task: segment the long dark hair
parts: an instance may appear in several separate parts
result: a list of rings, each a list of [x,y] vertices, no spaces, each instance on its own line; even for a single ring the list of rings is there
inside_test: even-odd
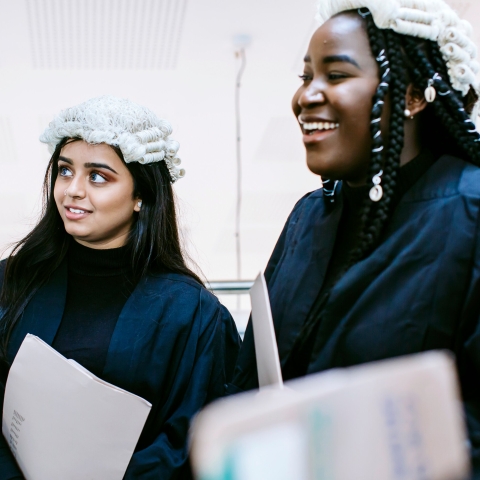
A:
[[[383,169],[382,184],[384,193],[382,199],[377,203],[372,202],[366,194],[361,211],[361,227],[358,241],[350,256],[349,266],[359,261],[371,252],[379,242],[390,215],[392,202],[396,191],[398,170],[400,166],[400,156],[404,145],[405,97],[408,84],[412,83],[414,87],[423,92],[426,88],[430,79],[434,79],[437,93],[435,101],[427,106],[422,115],[421,129],[420,133],[423,145],[438,155],[448,153],[458,156],[480,167],[480,136],[469,116],[471,108],[478,98],[472,87],[465,99],[452,87],[445,62],[436,42],[399,34],[391,30],[377,28],[368,9],[354,11],[365,19],[371,50],[378,63],[380,74],[380,82],[374,97],[371,118],[372,151],[368,175],[369,186],[373,187],[372,178]],[[391,112],[389,122],[389,138],[383,141],[378,120],[382,113],[387,92],[390,96]]]
[[[57,146],[48,165],[43,184],[43,205],[41,218],[33,230],[15,245],[6,265],[2,291],[0,297],[0,311],[2,315],[0,322],[0,358],[6,359],[6,350],[11,333],[27,304],[36,292],[49,278],[65,258],[71,238],[65,229],[54,199],[54,187],[58,172],[58,159],[62,148],[68,143],[79,139],[64,138]],[[127,243],[135,283],[144,275],[151,273],[169,272],[187,275],[202,285],[202,281],[186,264],[186,256],[181,247],[177,223],[174,196],[169,173],[166,164],[162,161],[147,165],[142,165],[136,162],[126,164],[134,180],[134,197],[142,198],[142,208],[135,218]],[[119,148],[112,147],[120,158],[125,161]]]

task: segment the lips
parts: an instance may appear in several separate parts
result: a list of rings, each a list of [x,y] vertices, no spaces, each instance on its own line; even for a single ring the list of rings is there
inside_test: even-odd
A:
[[[85,218],[93,212],[76,206],[65,206],[65,215],[67,219],[72,220],[80,220],[84,218]]]
[[[319,131],[332,130],[336,129],[340,126],[339,125],[338,123],[328,122],[308,122],[310,123],[306,123],[302,124],[302,128],[304,132],[305,133],[309,134],[315,131]]]
[[[317,130],[321,131],[326,130],[333,130],[339,127],[339,123],[329,120],[322,118],[315,117],[311,116],[299,116],[298,120],[304,133],[313,131]]]
[[[339,123],[331,121],[326,119],[313,117],[314,116],[299,116],[298,119],[304,134],[304,143],[310,143],[318,141],[329,135],[328,134],[333,132],[339,128]]]
[[[329,121],[322,119],[307,118],[303,118],[299,117],[298,120],[301,126],[303,134],[303,140],[305,145],[314,144],[320,142],[335,133],[338,129],[340,125],[336,122]]]

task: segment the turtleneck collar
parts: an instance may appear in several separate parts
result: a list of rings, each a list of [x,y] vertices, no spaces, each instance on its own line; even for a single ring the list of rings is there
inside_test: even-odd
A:
[[[397,183],[397,189],[395,197],[399,200],[416,182],[435,162],[438,157],[434,156],[432,152],[429,150],[424,149],[411,161],[401,167],[398,174]]]
[[[69,246],[68,255],[67,253],[69,271],[79,274],[89,276],[111,276],[124,274],[128,272],[130,268],[130,259],[128,253],[128,246],[124,246],[119,248],[107,249],[94,249],[86,247],[80,244],[72,239]]]

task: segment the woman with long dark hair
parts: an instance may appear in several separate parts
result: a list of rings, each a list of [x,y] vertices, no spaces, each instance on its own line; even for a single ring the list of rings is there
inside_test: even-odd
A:
[[[101,378],[148,400],[153,406],[125,475],[124,479],[157,478],[168,479],[188,477],[186,437],[191,416],[206,403],[223,394],[223,387],[232,372],[240,340],[230,314],[204,287],[198,276],[188,268],[180,245],[172,183],[184,175],[177,155],[178,143],[170,139],[171,126],[143,107],[115,97],[99,97],[64,111],[51,122],[41,139],[53,153],[44,179],[44,210],[38,225],[14,247],[12,254],[0,264],[1,400],[10,365],[27,333],[37,335],[66,357],[73,359]],[[0,443],[0,480],[23,478],[2,436]]]
[[[293,110],[303,134],[308,168],[322,177],[324,188],[308,194],[295,205],[265,271],[270,296],[283,374],[285,380],[316,372],[433,349],[451,349],[456,355],[476,468],[480,465],[480,135],[475,128],[478,94],[475,75],[479,70],[470,27],[442,0],[320,0],[318,6],[322,25],[314,32],[306,56],[302,84],[293,98]],[[248,390],[258,387],[252,326],[248,326],[230,391]]]

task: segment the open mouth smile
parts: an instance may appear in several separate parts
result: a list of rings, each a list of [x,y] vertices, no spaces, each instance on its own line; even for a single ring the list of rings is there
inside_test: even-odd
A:
[[[77,208],[70,206],[65,206],[65,215],[67,219],[72,220],[79,220],[84,218],[91,214],[92,212],[88,210]]]
[[[312,135],[318,132],[325,131],[329,131],[337,129],[340,125],[338,123],[328,122],[311,122],[307,123],[300,124],[302,125],[302,129],[305,135]]]
[[[334,134],[339,127],[339,123],[335,122],[327,121],[311,121],[314,119],[309,119],[310,121],[305,121],[299,117],[299,121],[303,134],[303,141],[305,146],[317,144],[327,138]]]

